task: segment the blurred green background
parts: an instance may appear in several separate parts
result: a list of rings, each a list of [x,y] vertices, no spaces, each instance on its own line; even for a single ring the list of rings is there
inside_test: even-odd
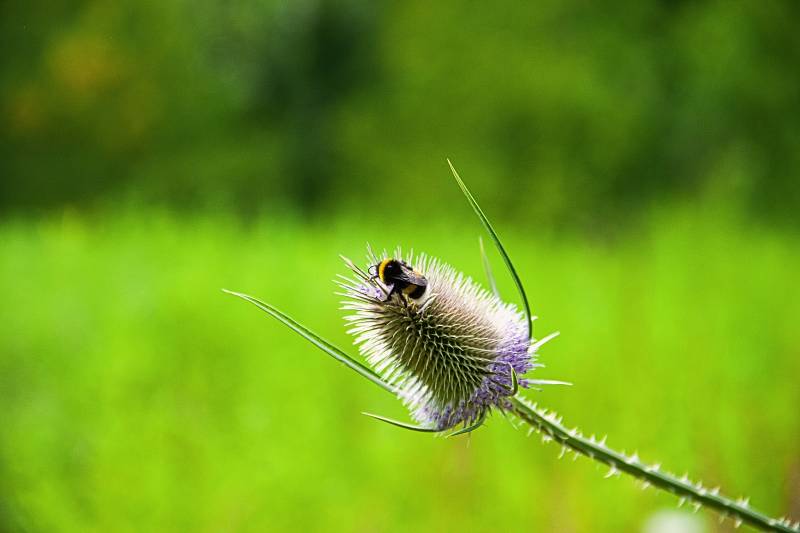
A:
[[[572,381],[575,386],[528,394],[589,433],[609,434],[609,444],[701,479],[771,514],[800,517],[800,216],[800,5],[794,2],[537,2],[533,3],[303,1],[36,1],[0,3],[0,287],[6,303],[0,311],[0,531],[640,531],[658,511],[675,509],[675,499],[623,479],[603,480],[605,472],[584,459],[573,462],[498,416],[472,437],[444,440],[392,428],[359,415],[361,409],[406,417],[399,402],[340,366],[254,308],[219,292],[224,287],[261,296],[343,347],[349,347],[331,278],[345,270],[337,254],[363,259],[365,243],[426,251],[483,280],[477,244],[480,228],[450,176],[444,157],[451,157],[499,230],[530,292],[538,337],[559,329],[563,335],[545,347],[539,377]],[[707,532],[732,528],[703,511],[697,517]],[[516,297],[511,282],[501,275],[503,294]]]

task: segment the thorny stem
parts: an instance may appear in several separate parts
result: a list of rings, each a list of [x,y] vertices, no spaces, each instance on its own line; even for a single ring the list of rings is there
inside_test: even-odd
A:
[[[723,517],[730,517],[738,527],[742,521],[762,530],[796,533],[800,530],[798,523],[793,524],[786,518],[778,519],[772,518],[750,508],[746,499],[732,500],[719,494],[719,489],[707,489],[699,483],[692,484],[687,475],[680,478],[661,471],[659,465],[645,465],[636,454],[626,456],[607,447],[604,439],[598,441],[593,437],[587,438],[576,429],[568,430],[556,414],[540,408],[519,395],[510,399],[513,413],[528,424],[547,440],[551,439],[574,452],[609,466],[608,477],[623,472],[648,484],[673,493],[684,501],[691,501],[697,508],[701,505],[714,509],[721,513]]]

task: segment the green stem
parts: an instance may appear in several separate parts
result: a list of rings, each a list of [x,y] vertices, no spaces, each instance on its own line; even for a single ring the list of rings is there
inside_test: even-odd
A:
[[[577,429],[567,430],[555,413],[546,411],[531,404],[521,396],[517,395],[511,399],[513,413],[543,435],[580,454],[609,466],[609,476],[624,472],[646,483],[670,492],[685,500],[717,510],[724,516],[730,517],[738,526],[742,521],[762,530],[797,533],[800,529],[786,518],[780,519],[771,518],[750,508],[745,498],[735,501],[720,495],[718,489],[707,489],[699,483],[692,484],[688,477],[679,478],[661,471],[659,465],[645,465],[636,455],[628,456],[610,449],[605,445],[604,440],[598,442],[594,437],[586,438]]]

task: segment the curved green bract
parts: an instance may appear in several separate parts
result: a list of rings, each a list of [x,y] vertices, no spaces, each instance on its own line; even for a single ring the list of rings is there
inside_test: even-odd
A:
[[[516,396],[519,389],[519,386],[517,374],[512,365],[509,363],[510,370],[512,379],[512,386],[509,396]]]
[[[415,431],[420,432],[437,433],[440,431],[433,428],[429,428],[421,426],[410,424],[379,415],[367,412],[362,412],[362,414],[367,416],[407,430]]]
[[[278,320],[338,361],[389,392],[396,394],[397,392],[394,387],[384,381],[374,372],[307,328],[276,308],[252,296],[232,291],[221,289],[226,293],[244,299]]]
[[[528,337],[532,339],[532,323],[530,307],[523,285],[499,237],[486,216],[473,196],[462,180],[449,159],[447,159],[448,164],[459,186],[473,209],[495,244],[507,267],[511,276],[516,284],[518,291],[522,300],[527,322],[528,333]]]
[[[487,415],[487,411],[482,411],[481,415],[477,421],[469,427],[465,427],[459,430],[453,432],[445,437],[448,438],[464,434],[470,433],[483,425],[485,421]]]

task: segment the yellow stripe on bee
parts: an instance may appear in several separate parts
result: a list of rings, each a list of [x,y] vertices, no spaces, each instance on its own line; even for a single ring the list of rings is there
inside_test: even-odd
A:
[[[384,271],[388,263],[392,261],[391,257],[386,259],[382,260],[378,268],[378,274],[381,281],[385,282],[384,273]]]

